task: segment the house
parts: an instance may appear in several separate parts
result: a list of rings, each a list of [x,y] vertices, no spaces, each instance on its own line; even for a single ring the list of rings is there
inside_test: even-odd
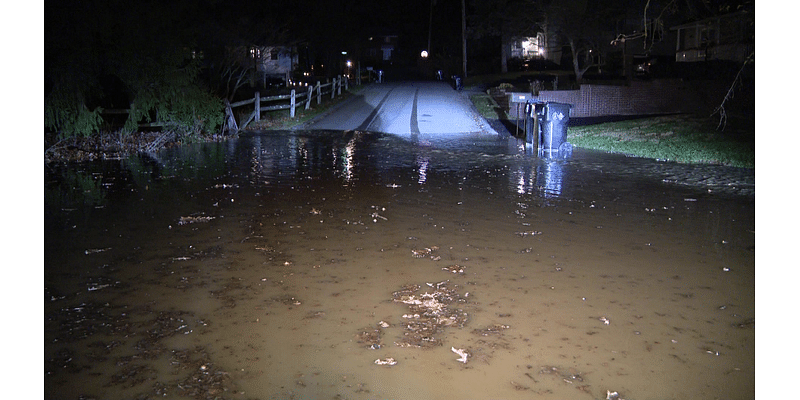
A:
[[[398,36],[394,35],[380,35],[369,37],[365,46],[365,51],[364,58],[367,63],[378,65],[391,63],[393,59],[393,54],[396,49],[398,40]]]
[[[677,42],[675,56],[676,62],[691,62],[711,60],[725,60],[739,62],[744,62],[755,50],[755,28],[754,13],[744,10],[738,12],[701,20],[669,28],[677,33]]]
[[[267,86],[272,83],[276,83],[280,82],[284,85],[288,83],[297,68],[298,62],[298,53],[295,46],[251,46],[249,50],[249,57],[253,64],[253,73],[251,77],[251,83],[254,87],[261,84]]]
[[[545,37],[543,32],[539,32],[537,36],[527,37],[516,37],[511,40],[510,57],[513,58],[517,58],[526,60],[545,57],[545,50],[546,46],[545,41]]]

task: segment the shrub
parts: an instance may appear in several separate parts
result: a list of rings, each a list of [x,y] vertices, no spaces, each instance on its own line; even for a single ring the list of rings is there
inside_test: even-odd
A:
[[[180,135],[195,135],[203,132],[214,133],[222,123],[224,115],[223,102],[198,82],[199,62],[194,58],[184,65],[179,64],[187,62],[178,54],[173,54],[166,60],[133,62],[121,68],[121,78],[130,90],[133,106],[124,127],[125,132],[133,132],[140,121],[163,123],[169,129],[174,130]]]
[[[68,93],[61,91],[53,91],[45,99],[45,126],[49,129],[56,131],[61,138],[74,136],[85,137],[97,132],[102,124],[103,120],[100,114],[102,109],[97,107],[90,111],[85,104],[73,93]]]

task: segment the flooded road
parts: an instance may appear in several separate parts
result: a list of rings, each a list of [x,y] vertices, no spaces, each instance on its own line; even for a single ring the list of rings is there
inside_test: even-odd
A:
[[[445,83],[441,82],[411,81],[403,81],[395,83],[385,83],[367,86],[339,107],[309,124],[307,129],[316,130],[353,130],[389,133],[411,140],[434,140],[444,134],[462,136],[466,134],[488,133],[497,134],[486,120],[482,118],[468,98]]]
[[[439,141],[409,140],[386,134],[320,131],[312,132],[270,132],[233,141],[168,149],[157,155],[45,170],[45,398],[316,399],[598,399],[614,392],[627,399],[749,399],[755,396],[755,210],[752,171],[684,166],[576,149],[571,160],[548,161],[525,155],[514,143],[493,136]]]

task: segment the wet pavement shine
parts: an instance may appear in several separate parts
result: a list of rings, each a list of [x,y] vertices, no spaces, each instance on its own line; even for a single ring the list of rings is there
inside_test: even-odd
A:
[[[682,165],[577,149],[568,160],[548,160],[526,155],[516,142],[493,135],[435,141],[356,131],[267,132],[220,143],[190,145],[125,159],[45,169],[45,397],[55,399],[157,398],[194,399],[605,399],[617,394],[624,399],[749,399],[755,397],[755,190],[752,171]]]

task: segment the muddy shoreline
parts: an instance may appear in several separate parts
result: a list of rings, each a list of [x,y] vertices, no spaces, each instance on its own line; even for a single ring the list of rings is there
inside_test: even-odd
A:
[[[121,159],[141,152],[154,153],[166,148],[177,146],[191,142],[213,142],[226,140],[235,136],[217,135],[206,135],[189,139],[179,137],[172,131],[159,131],[157,132],[138,132],[128,135],[105,133],[97,134],[87,137],[72,137],[59,140],[52,137],[45,137],[45,146],[44,159],[46,163],[53,163],[84,162],[88,161]]]

